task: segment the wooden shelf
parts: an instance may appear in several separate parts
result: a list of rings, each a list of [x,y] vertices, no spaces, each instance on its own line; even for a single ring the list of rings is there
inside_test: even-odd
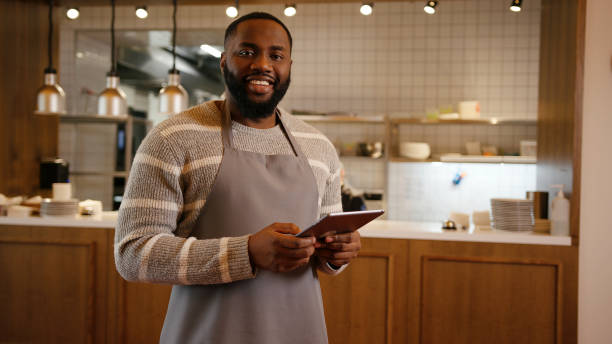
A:
[[[534,164],[537,162],[535,157],[508,156],[479,156],[477,157],[463,156],[440,158],[435,159],[433,158],[422,160],[413,159],[397,156],[389,157],[389,162],[398,162],[421,163],[433,162],[448,163],[483,163],[498,164],[502,163],[515,164]]]
[[[150,125],[152,122],[149,120],[144,118],[129,116],[110,116],[92,115],[76,114],[72,115],[72,114],[59,116],[60,122],[69,123],[75,123],[73,122],[83,123],[87,122],[92,123],[124,123],[130,121],[130,120],[136,123],[142,123]]]
[[[297,118],[307,122],[347,123],[384,123],[386,117],[382,116],[338,116],[316,115],[293,115]]]
[[[339,158],[342,159],[346,159],[365,160],[379,161],[383,162],[386,160],[385,159],[384,155],[378,158],[368,157],[368,156],[348,155],[339,155]]]
[[[391,118],[389,121],[393,124],[421,124],[434,125],[447,124],[478,125],[536,125],[538,120],[531,120],[525,119],[521,120],[513,119],[482,118],[478,119],[451,119],[447,120],[439,119],[415,118]]]

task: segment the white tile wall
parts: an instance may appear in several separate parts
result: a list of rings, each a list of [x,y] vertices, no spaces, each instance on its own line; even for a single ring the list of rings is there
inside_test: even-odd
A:
[[[490,198],[525,198],[525,192],[535,190],[536,178],[536,170],[535,165],[521,164],[470,164],[448,163],[389,163],[389,171],[388,218],[394,220],[421,221],[441,221],[447,219],[451,212],[460,212],[472,214],[473,211],[484,210],[490,210]],[[466,175],[458,185],[453,185],[452,180],[458,172]]]
[[[366,17],[359,14],[360,3],[298,4],[298,15],[291,18],[283,17],[281,4],[251,5],[241,7],[241,13],[263,10],[276,15],[287,24],[294,37],[292,85],[281,105],[287,109],[322,111],[346,111],[364,115],[379,114],[421,116],[429,109],[453,106],[461,100],[480,100],[482,116],[519,119],[536,119],[539,57],[540,0],[524,1],[521,14],[510,13],[507,0],[455,0],[441,2],[437,15],[429,16],[423,12],[423,2],[377,2],[372,16]],[[451,210],[475,210],[461,208],[472,202],[484,210],[491,195],[520,196],[535,185],[535,165],[505,165],[401,164],[391,163],[387,180],[392,186],[388,201],[390,218],[424,220],[441,220]],[[60,25],[60,82],[67,92],[69,111],[74,113],[89,109],[96,100],[86,102],[80,93],[83,85],[98,93],[104,86],[104,77],[108,67],[108,49],[100,48],[99,66],[76,69],[75,35],[81,30],[109,30],[110,7],[81,7],[81,18],[75,21],[63,20]],[[533,139],[536,135],[535,126],[486,127],[407,127],[400,129],[400,140],[420,140],[430,142],[434,152],[454,151],[462,147],[466,140],[478,140],[512,151],[518,150],[518,141],[523,138]],[[224,13],[225,6],[179,6],[178,30],[193,29],[225,28],[231,21]],[[118,6],[116,29],[171,29],[171,6],[150,6],[148,20],[137,20],[131,6]],[[384,188],[384,162],[343,157],[349,180],[358,188]],[[335,143],[382,140],[383,125],[357,127],[335,124],[317,126]],[[449,186],[455,171],[469,168],[467,179],[458,188]],[[149,95],[148,104],[156,103]],[[60,134],[60,144],[66,139]]]
[[[376,113],[423,115],[427,109],[453,105],[462,100],[480,99],[483,117],[536,118],[539,56],[540,0],[525,1],[522,13],[509,12],[507,0],[454,0],[440,3],[438,13],[432,16],[423,13],[423,2],[377,2],[372,16],[365,17],[358,13],[359,3],[299,4],[296,17],[288,18],[281,14],[284,6],[279,4],[241,6],[242,13],[258,10],[268,11],[282,19],[291,30],[294,38],[292,85],[282,105],[286,108],[321,111],[349,111],[365,115]],[[60,78],[67,92],[70,112],[80,110],[77,100],[83,81],[97,92],[103,87],[104,71],[82,77],[75,67],[75,34],[80,30],[107,30],[110,22],[110,7],[83,7],[78,21],[62,20],[60,34]],[[231,20],[224,13],[224,6],[180,6],[178,13],[179,30],[192,29],[225,28]],[[150,6],[147,20],[136,19],[131,6],[118,6],[116,29],[169,29],[171,25],[171,8],[167,6]],[[109,54],[101,50],[101,59]],[[104,62],[103,71],[108,68]]]

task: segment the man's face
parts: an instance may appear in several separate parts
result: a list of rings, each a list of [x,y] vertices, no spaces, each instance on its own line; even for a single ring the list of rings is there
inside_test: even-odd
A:
[[[235,33],[228,41],[221,59],[221,66],[229,95],[234,101],[238,107],[242,116],[254,119],[263,118],[273,114],[276,107],[288,89],[290,82],[291,55],[288,36],[282,26],[272,20],[262,19],[252,19],[240,23],[237,27]]]

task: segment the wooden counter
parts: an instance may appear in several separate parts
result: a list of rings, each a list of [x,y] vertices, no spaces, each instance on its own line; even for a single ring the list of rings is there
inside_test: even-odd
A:
[[[363,247],[359,258],[340,275],[334,277],[320,274],[330,343],[575,343],[577,316],[577,248],[572,246],[557,246],[397,239],[363,238]],[[125,282],[116,272],[113,259],[113,230],[108,228],[72,228],[6,225],[0,225],[0,274],[5,282],[0,285],[0,342],[67,343],[153,343],[159,340],[171,286]]]

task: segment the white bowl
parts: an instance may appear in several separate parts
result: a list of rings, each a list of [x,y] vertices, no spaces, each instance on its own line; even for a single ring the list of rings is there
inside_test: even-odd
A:
[[[431,155],[431,150],[429,144],[420,142],[401,142],[399,148],[399,154],[404,157],[411,158],[409,159],[423,160],[427,159]]]

